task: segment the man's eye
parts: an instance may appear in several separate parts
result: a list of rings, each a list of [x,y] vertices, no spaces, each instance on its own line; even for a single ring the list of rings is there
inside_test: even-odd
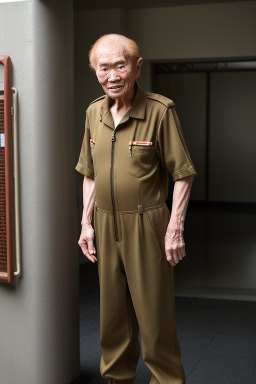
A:
[[[118,69],[123,69],[124,67],[124,65],[120,65],[119,67],[118,65]]]
[[[108,69],[104,68],[101,68],[101,71],[106,71]]]

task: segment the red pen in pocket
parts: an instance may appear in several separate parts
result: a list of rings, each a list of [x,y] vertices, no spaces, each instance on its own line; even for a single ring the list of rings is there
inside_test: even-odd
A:
[[[152,146],[153,144],[153,142],[145,141],[130,141],[129,144],[130,157],[132,157],[132,146]]]

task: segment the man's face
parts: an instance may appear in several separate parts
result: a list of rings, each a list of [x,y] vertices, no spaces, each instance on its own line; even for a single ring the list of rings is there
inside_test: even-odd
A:
[[[126,54],[125,47],[120,44],[111,42],[102,44],[97,48],[96,61],[96,75],[106,94],[113,99],[130,97],[128,96],[132,93],[135,80],[139,76],[141,63],[138,67],[137,62],[133,62]]]

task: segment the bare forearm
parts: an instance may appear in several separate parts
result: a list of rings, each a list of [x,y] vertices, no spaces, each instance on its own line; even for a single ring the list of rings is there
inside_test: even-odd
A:
[[[81,222],[82,226],[86,225],[91,224],[92,214],[95,201],[95,184],[94,180],[86,176],[84,176],[83,187],[83,209],[82,220]]]
[[[176,181],[174,185],[173,195],[173,199],[171,215],[170,221],[168,227],[168,229],[178,233],[184,231],[184,225],[187,209],[188,204],[192,185],[194,179],[194,175],[192,175]]]
[[[167,229],[165,237],[165,250],[167,259],[172,266],[175,266],[181,260],[186,256],[185,247],[185,243],[183,237],[184,225],[187,208],[194,176],[193,175],[179,180],[175,182],[173,193],[173,200],[171,216]]]

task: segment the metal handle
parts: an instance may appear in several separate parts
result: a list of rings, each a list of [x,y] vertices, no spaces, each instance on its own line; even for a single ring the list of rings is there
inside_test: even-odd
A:
[[[14,158],[13,156],[14,162],[13,161],[14,169],[14,191],[15,223],[15,245],[16,265],[16,269],[14,272],[14,276],[21,276],[21,248],[20,243],[21,245],[20,226],[20,206],[19,191],[20,193],[19,186],[19,180],[18,145],[18,132],[17,109],[17,89],[12,86],[12,97],[13,105],[12,109],[13,121],[13,152]]]

